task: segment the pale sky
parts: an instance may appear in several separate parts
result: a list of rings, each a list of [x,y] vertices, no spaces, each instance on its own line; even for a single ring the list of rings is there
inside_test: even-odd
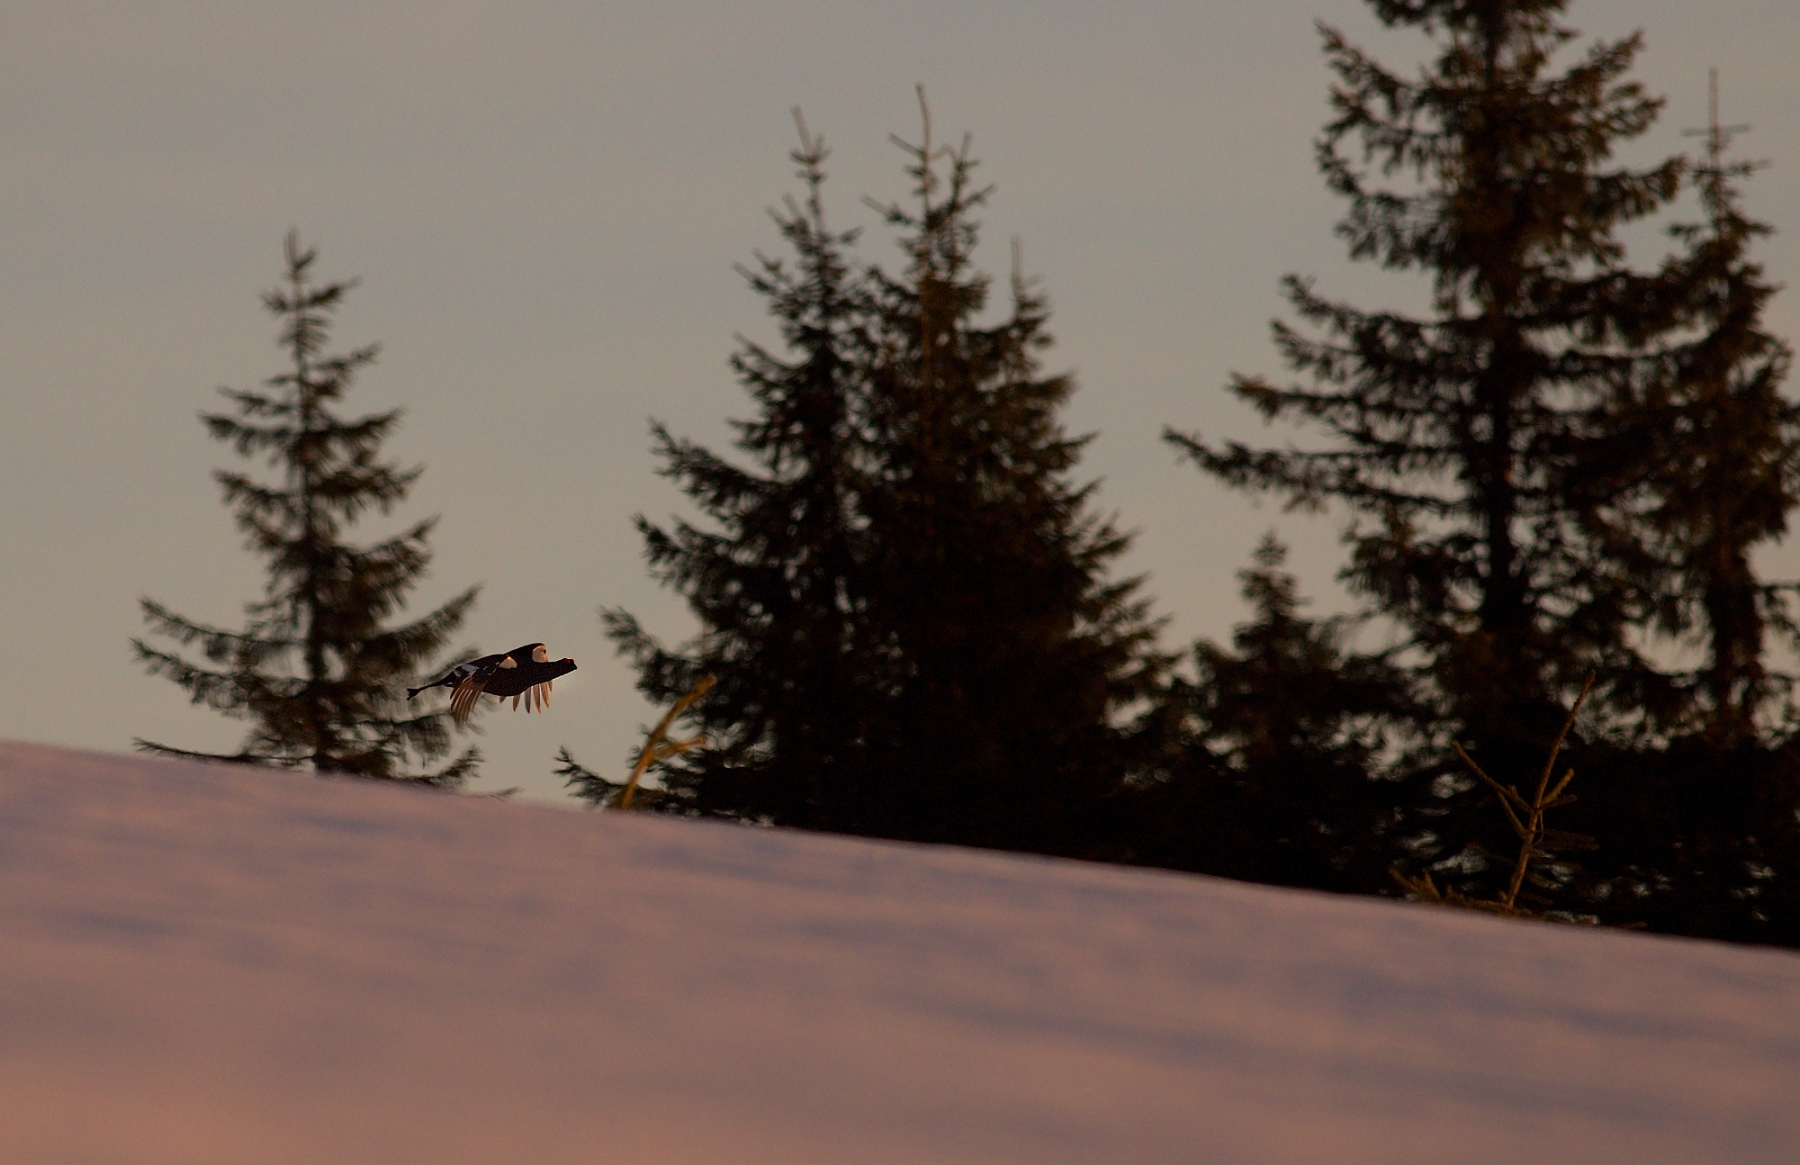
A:
[[[1163,425],[1285,442],[1221,390],[1231,371],[1282,373],[1267,335],[1283,273],[1316,275],[1321,290],[1367,307],[1415,305],[1420,281],[1348,264],[1311,157],[1330,85],[1313,21],[1333,22],[1394,67],[1420,59],[1422,40],[1380,30],[1356,0],[1112,5],[1053,3],[274,3],[0,3],[0,498],[0,612],[13,664],[0,682],[0,736],[120,751],[137,735],[191,748],[233,749],[244,726],[191,706],[175,684],[143,674],[128,652],[143,594],[197,620],[235,627],[264,582],[209,474],[237,461],[195,418],[220,407],[217,386],[251,387],[282,367],[258,294],[279,277],[281,236],[293,225],[321,249],[320,277],[363,279],[340,314],[334,347],[382,343],[348,410],[408,409],[390,456],[429,467],[406,506],[355,531],[367,543],[422,515],[441,514],[432,575],[415,593],[415,613],[478,581],[487,584],[463,640],[491,651],[538,639],[579,661],[546,716],[488,712],[483,786],[557,799],[552,754],[566,743],[590,766],[619,776],[651,710],[599,631],[596,608],[622,604],[673,640],[693,629],[682,604],[647,579],[631,517],[695,513],[655,470],[645,429],[651,416],[719,448],[749,404],[726,366],[736,333],[771,336],[763,306],[732,268],[781,245],[765,210],[792,190],[793,105],[833,147],[827,211],[838,225],[867,225],[862,254],[890,265],[898,254],[861,199],[903,197],[902,157],[886,138],[917,133],[914,83],[926,85],[940,138],[972,131],[982,179],[996,184],[978,261],[1002,275],[1013,236],[1055,306],[1049,366],[1078,374],[1068,427],[1097,433],[1079,475],[1104,479],[1099,502],[1141,535],[1122,569],[1146,574],[1172,646],[1226,634],[1243,613],[1234,576],[1265,529],[1279,527],[1318,610],[1336,608],[1337,522],[1296,517],[1213,487],[1158,439]],[[1773,163],[1748,189],[1748,209],[1781,231],[1758,252],[1775,282],[1800,283],[1800,7],[1791,0],[1575,0],[1568,19],[1591,37],[1646,30],[1636,78],[1670,99],[1661,123],[1627,155],[1640,162],[1695,145],[1679,131],[1705,123],[1707,67],[1722,69],[1724,120],[1753,125],[1739,151]],[[1772,331],[1800,337],[1800,299],[1789,292],[1768,313]],[[1800,573],[1792,546],[1768,558],[1770,572]],[[1647,229],[1631,236],[1649,263],[1661,241]]]

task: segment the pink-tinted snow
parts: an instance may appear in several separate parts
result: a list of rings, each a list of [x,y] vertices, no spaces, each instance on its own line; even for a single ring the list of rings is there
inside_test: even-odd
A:
[[[0,1162],[140,1165],[575,1162],[831,1165],[896,1162],[1273,1163],[1800,1162],[1800,958],[1782,952],[1509,922],[1445,911],[1066,862],[531,806],[0,742]]]

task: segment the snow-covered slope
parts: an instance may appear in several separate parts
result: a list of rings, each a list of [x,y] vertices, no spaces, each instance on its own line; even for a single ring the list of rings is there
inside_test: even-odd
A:
[[[0,742],[0,1162],[13,1163],[644,1163],[1103,1162],[1107,1163],[1800,1162],[1800,958],[1778,952],[1553,927],[1101,866],[520,805]]]

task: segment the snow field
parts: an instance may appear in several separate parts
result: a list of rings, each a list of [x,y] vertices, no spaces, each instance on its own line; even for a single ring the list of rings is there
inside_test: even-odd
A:
[[[463,1163],[1163,1163],[1791,1162],[1800,1160],[1800,957],[1783,952],[1491,919],[1470,914],[1080,863],[496,802],[271,773],[0,742],[0,1163]]]

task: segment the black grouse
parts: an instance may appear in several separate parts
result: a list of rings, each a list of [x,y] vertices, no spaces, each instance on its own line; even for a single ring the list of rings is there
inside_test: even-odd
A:
[[[452,688],[451,712],[458,724],[466,723],[479,696],[484,693],[503,699],[511,695],[515,711],[523,699],[526,711],[547,708],[553,679],[577,669],[572,657],[550,662],[544,643],[530,643],[503,654],[486,656],[457,665],[440,678],[422,686],[408,689],[408,699],[429,688],[443,686]]]

